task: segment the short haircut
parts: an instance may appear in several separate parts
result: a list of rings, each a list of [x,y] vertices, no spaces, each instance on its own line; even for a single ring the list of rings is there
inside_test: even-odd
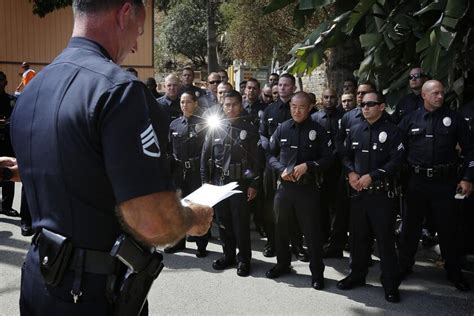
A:
[[[373,82],[369,81],[363,81],[359,83],[359,86],[363,85],[367,85],[371,87],[374,92],[378,91],[377,90],[376,86]]]
[[[268,76],[270,77],[271,76],[275,76],[279,77],[279,74],[275,73],[272,73]]]
[[[244,80],[240,82],[239,86],[242,85],[244,85],[245,84],[246,86],[247,80]]]
[[[186,91],[182,92],[181,96],[186,95],[184,94],[191,96],[192,100],[196,102],[198,99],[194,92],[191,90],[184,90]]]
[[[343,81],[346,82],[348,81],[352,82],[355,87],[357,87],[357,83],[356,78],[355,80],[352,76],[351,78],[347,78]]]
[[[140,6],[144,5],[145,0],[73,0],[72,6],[74,14],[86,13],[94,13],[103,12],[120,6],[127,2],[131,3],[135,6]]]
[[[7,79],[7,78],[6,74],[2,71],[0,71],[0,78],[1,78],[5,80]]]
[[[252,82],[256,83],[257,86],[260,90],[260,82],[255,78],[250,78],[247,80],[247,84],[248,82]]]
[[[291,82],[294,87],[296,84],[296,80],[294,76],[288,73],[285,73],[280,76],[279,75],[279,79],[285,78],[290,79]]]
[[[224,95],[224,99],[227,98],[237,98],[238,101],[241,105],[242,103],[242,96],[239,92],[235,90],[233,90],[226,92],[226,94]]]
[[[226,86],[227,86],[231,89],[229,90],[233,90],[234,89],[232,85],[233,84],[231,84],[228,82],[222,82],[217,86],[223,86],[221,85]]]
[[[369,94],[375,94],[377,99],[377,102],[384,103],[386,102],[385,97],[381,92],[377,91],[374,91],[366,93],[366,95]]]
[[[179,83],[179,79],[176,75],[172,73],[172,74],[167,75],[165,78],[165,83],[170,81],[172,80],[177,82],[178,83]]]
[[[293,100],[295,98],[301,98],[305,99],[308,103],[308,107],[309,106],[312,104],[313,104],[311,97],[308,93],[302,91],[298,91],[292,96],[291,100]]]
[[[148,85],[157,85],[156,81],[153,77],[149,77],[148,79],[147,77],[145,84]]]

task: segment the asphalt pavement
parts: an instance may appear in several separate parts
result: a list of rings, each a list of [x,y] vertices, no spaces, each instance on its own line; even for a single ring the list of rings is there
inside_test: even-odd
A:
[[[400,286],[401,302],[397,304],[387,303],[379,279],[380,268],[377,256],[373,256],[375,263],[370,269],[366,286],[348,291],[338,290],[335,283],[348,273],[348,253],[341,259],[327,259],[325,272],[326,288],[322,292],[312,289],[308,263],[292,261],[294,272],[274,280],[267,279],[264,274],[276,262],[276,258],[264,258],[261,252],[265,242],[256,232],[252,231],[252,242],[253,254],[251,275],[247,277],[237,277],[235,268],[222,271],[212,270],[212,261],[221,257],[222,250],[215,231],[208,247],[209,255],[203,259],[195,257],[196,244],[188,241],[186,250],[175,254],[165,254],[165,268],[155,283],[149,295],[150,315],[332,315],[474,315],[474,291],[464,293],[457,290],[447,281],[438,254],[432,249],[420,248],[413,274]],[[20,235],[20,220],[0,215],[0,315],[19,315],[20,269],[31,239]],[[20,184],[17,185],[14,207],[19,210]],[[466,276],[474,287],[474,274],[467,271]]]

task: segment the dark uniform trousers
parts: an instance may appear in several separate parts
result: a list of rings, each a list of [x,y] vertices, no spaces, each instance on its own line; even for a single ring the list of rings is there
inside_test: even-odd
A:
[[[342,251],[347,241],[347,235],[349,216],[349,205],[347,196],[345,175],[342,172],[342,167],[340,163],[334,163],[329,169],[324,172],[323,177],[323,183],[321,189],[321,203],[322,225],[322,236],[324,241],[328,241],[328,249],[338,251]]]
[[[244,193],[235,194],[219,203],[214,208],[217,219],[220,225],[219,232],[225,257],[229,259],[234,259],[236,256],[236,248],[238,248],[237,261],[250,264],[251,256],[250,225],[250,216],[249,207],[246,194],[248,187],[243,181],[239,181],[239,189]],[[232,181],[224,181],[224,184],[230,182]]]
[[[308,253],[310,262],[309,266],[313,279],[323,277],[324,267],[320,223],[320,192],[315,185],[299,185],[291,183],[282,183],[276,192],[274,201],[276,224],[276,241],[277,263],[288,267],[291,263],[291,253],[289,249],[289,244],[291,233],[291,219],[294,213],[303,232],[308,249]]]
[[[461,272],[461,266],[458,240],[459,235],[460,213],[459,203],[454,199],[456,184],[456,179],[434,178],[428,178],[419,175],[413,174],[408,182],[407,195],[407,210],[403,215],[403,227],[400,238],[400,249],[399,253],[401,269],[403,271],[412,267],[414,263],[414,257],[417,250],[422,228],[423,219],[431,209],[437,230],[441,252],[441,254],[445,261],[445,268],[449,276],[458,277]]]
[[[375,236],[381,261],[381,282],[385,290],[396,290],[400,284],[399,267],[397,255],[395,249],[395,238],[393,230],[396,218],[396,212],[394,206],[394,199],[389,198],[386,192],[373,194],[366,192],[362,192],[351,199],[350,224],[350,231],[351,275],[356,279],[365,279],[368,273],[369,261],[371,254],[371,249],[367,245],[371,244],[374,235]]]
[[[176,184],[180,187],[182,192],[182,196],[185,197],[194,191],[198,189],[202,185],[201,181],[200,172],[198,168],[195,170],[190,170],[183,174],[182,170],[180,168],[177,172],[181,178],[180,180],[176,180]],[[198,249],[206,249],[208,242],[210,234],[210,229],[205,235],[201,236],[193,236],[193,240],[195,240]],[[182,243],[185,246],[185,239],[183,239],[176,244]]]
[[[55,287],[46,285],[40,272],[39,254],[37,246],[32,245],[27,255],[26,260],[22,268],[20,307],[20,314],[27,316],[36,315],[40,316],[43,311],[48,311],[49,316],[77,315],[98,316],[109,315],[113,315],[113,305],[109,303],[105,296],[106,290],[107,276],[103,275],[84,273],[82,279],[81,291],[84,293],[80,298],[78,304],[74,304],[72,295],[70,294],[73,287],[74,273],[73,271],[66,272],[63,279],[59,285]],[[28,280],[24,280],[27,276]]]

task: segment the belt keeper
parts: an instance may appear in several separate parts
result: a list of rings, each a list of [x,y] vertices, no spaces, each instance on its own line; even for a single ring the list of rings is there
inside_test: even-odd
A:
[[[73,287],[70,293],[73,297],[74,304],[77,304],[79,297],[83,294],[81,290],[82,277],[84,268],[85,258],[85,250],[83,249],[77,248],[76,251],[76,255],[75,257],[76,259],[74,263],[74,269],[75,273],[74,276]]]

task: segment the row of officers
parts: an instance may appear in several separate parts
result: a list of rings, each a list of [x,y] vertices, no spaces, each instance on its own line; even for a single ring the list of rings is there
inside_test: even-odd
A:
[[[323,110],[312,113],[312,100],[306,92],[295,92],[295,77],[283,73],[278,82],[279,100],[265,107],[254,106],[234,90],[225,93],[223,104],[201,109],[195,92],[186,91],[181,94],[180,105],[183,115],[171,122],[169,131],[171,167],[176,185],[185,196],[205,183],[220,185],[237,181],[243,194],[234,195],[215,206],[215,213],[224,255],[213,263],[213,269],[220,270],[236,266],[238,276],[249,276],[251,268],[250,215],[251,208],[263,208],[265,216],[265,230],[268,241],[263,255],[272,256],[276,252],[277,262],[265,275],[269,278],[276,278],[291,272],[291,247],[302,248],[302,235],[307,246],[312,288],[319,290],[324,288],[324,257],[342,257],[342,250],[346,242],[348,224],[350,239],[350,274],[336,284],[339,289],[348,290],[365,284],[375,238],[381,260],[381,280],[387,302],[400,302],[398,287],[402,279],[411,274],[425,216],[430,212],[435,222],[448,279],[462,292],[471,289],[462,272],[462,254],[459,246],[460,200],[454,197],[468,199],[474,177],[474,150],[473,134],[462,115],[444,106],[444,87],[439,81],[431,80],[424,83],[421,93],[423,105],[404,117],[397,126],[385,110],[385,99],[371,84],[359,85],[357,107],[347,112],[338,109],[335,92],[328,88],[323,94]],[[195,239],[198,257],[205,257],[209,234]],[[397,251],[394,230],[397,212],[401,212],[403,223]],[[173,252],[185,248],[185,239],[164,251]],[[405,196],[401,210],[397,206],[401,193]],[[332,229],[326,228],[330,220]],[[350,216],[345,210],[350,207]]]

